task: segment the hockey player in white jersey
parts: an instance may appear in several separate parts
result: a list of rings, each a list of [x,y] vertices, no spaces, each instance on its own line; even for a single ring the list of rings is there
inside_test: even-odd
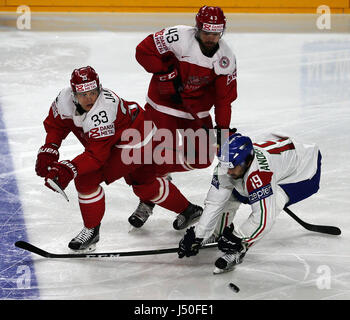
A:
[[[231,270],[236,265],[241,263],[248,249],[266,235],[271,229],[279,213],[285,208],[310,196],[318,191],[319,187],[321,168],[321,154],[317,146],[313,144],[302,144],[289,137],[272,135],[273,138],[268,141],[253,144],[249,137],[236,133],[227,139],[218,156],[219,163],[215,169],[211,185],[205,201],[205,208],[197,226],[187,229],[185,236],[180,240],[178,253],[179,258],[192,256],[197,254],[201,245],[209,238],[219,234],[218,248],[226,254],[216,260],[214,273],[219,273]],[[251,215],[240,225],[234,225],[232,221],[241,203],[250,204],[251,208]],[[220,233],[220,218],[229,207],[229,216],[225,218],[227,226]]]

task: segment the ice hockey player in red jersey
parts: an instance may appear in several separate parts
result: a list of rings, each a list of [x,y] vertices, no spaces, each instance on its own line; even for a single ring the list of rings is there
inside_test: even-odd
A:
[[[236,71],[236,62],[235,57],[227,43],[222,38],[226,25],[226,19],[221,7],[202,6],[196,16],[196,27],[180,25],[163,29],[146,37],[136,48],[136,58],[146,71],[153,74],[148,91],[145,109],[151,113],[152,119],[159,128],[165,128],[172,130],[174,138],[178,129],[206,130],[205,134],[214,127],[209,113],[212,107],[215,106],[215,120],[217,129],[229,129],[231,118],[231,103],[237,98]],[[184,171],[199,168],[207,168],[215,157],[216,149],[216,141],[207,135],[207,148],[201,148],[199,144],[194,144],[195,154],[190,159],[187,150],[191,147],[184,137],[183,156],[186,160],[177,171]],[[206,152],[205,157],[199,153]]]
[[[62,90],[52,104],[48,115],[44,122],[46,133],[45,143],[39,150],[36,163],[36,171],[37,175],[45,178],[45,185],[55,191],[65,190],[70,181],[74,179],[84,226],[83,230],[69,243],[69,247],[74,250],[94,249],[94,245],[99,239],[99,227],[105,211],[105,197],[102,182],[108,184],[123,177],[133,188],[134,192],[140,199],[142,204],[159,205],[178,214],[176,221],[176,228],[181,229],[194,222],[192,219],[199,217],[203,209],[190,203],[171,182],[163,178],[170,170],[167,165],[155,165],[151,162],[146,164],[141,161],[128,163],[129,150],[133,153],[140,152],[142,160],[145,153],[153,150],[153,136],[157,129],[153,122],[147,119],[147,113],[135,102],[129,102],[119,97],[112,91],[103,87],[100,83],[99,76],[92,67],[88,66],[73,71],[70,82],[71,86]],[[59,161],[59,149],[62,142],[71,131],[85,147],[85,151],[72,160]],[[135,224],[140,227],[149,216],[135,216]],[[138,133],[134,139],[123,139],[123,134],[132,132]],[[142,169],[142,174],[137,171]]]

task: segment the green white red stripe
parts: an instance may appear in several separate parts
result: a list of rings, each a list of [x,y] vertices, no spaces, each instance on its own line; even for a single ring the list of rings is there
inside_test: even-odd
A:
[[[265,199],[261,199],[263,200],[260,200],[260,207],[261,213],[259,226],[258,227],[252,234],[249,238],[245,238],[244,241],[250,246],[254,243],[261,233],[265,230],[267,218],[267,214],[266,203]]]
[[[228,224],[228,222],[229,212],[224,212],[222,215],[220,227],[219,234],[223,234],[222,233],[224,229]]]

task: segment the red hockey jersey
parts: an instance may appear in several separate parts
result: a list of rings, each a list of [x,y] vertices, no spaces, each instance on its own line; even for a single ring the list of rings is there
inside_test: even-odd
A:
[[[171,99],[170,95],[163,95],[159,93],[157,76],[153,76],[150,83],[148,92],[147,101],[152,107],[161,112],[182,118],[194,119],[184,106],[188,106],[196,113],[199,118],[207,117],[212,106],[215,105],[215,120],[217,125],[223,128],[229,128],[231,117],[231,104],[237,97],[236,70],[236,61],[234,55],[229,47],[223,39],[219,39],[219,48],[213,57],[208,57],[203,54],[200,48],[199,43],[195,38],[196,28],[185,26],[176,26],[174,27],[166,28],[145,38],[136,48],[136,59],[148,72],[153,73],[166,72],[170,66],[175,66],[180,74],[183,86],[183,90],[181,96],[183,102],[182,106],[177,105]]]
[[[46,143],[54,143],[59,146],[69,133],[73,132],[85,147],[85,151],[79,155],[72,161],[76,166],[79,175],[85,174],[92,171],[97,170],[102,167],[110,156],[111,152],[115,147],[124,148],[142,146],[145,139],[149,140],[154,133],[155,128],[145,128],[144,118],[143,116],[144,112],[137,103],[123,100],[110,90],[103,88],[100,94],[91,110],[80,115],[76,110],[76,106],[73,102],[71,88],[66,88],[61,91],[58,96],[52,104],[48,115],[44,122],[44,126],[47,133],[46,139]],[[136,136],[127,135],[132,141],[123,138],[122,136],[126,129],[136,130],[140,134]]]

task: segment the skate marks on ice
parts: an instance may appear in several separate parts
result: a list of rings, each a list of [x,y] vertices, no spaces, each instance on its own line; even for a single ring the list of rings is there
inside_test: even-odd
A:
[[[1,146],[0,151],[0,245],[1,249],[0,254],[0,299],[20,299],[37,298],[39,294],[35,288],[36,284],[36,277],[33,262],[28,253],[21,253],[15,250],[14,243],[17,239],[27,240],[27,235],[22,206],[16,179],[13,168],[12,156],[2,112],[1,103],[0,105],[0,142]]]
[[[288,239],[283,243],[283,238],[274,251],[269,246],[275,239],[267,239],[264,248],[270,249],[254,248],[246,255],[244,262],[231,272],[213,276],[214,261],[222,254],[216,249],[207,249],[191,259],[178,259],[176,254],[153,255],[154,256],[64,260],[49,259],[33,256],[37,271],[37,275],[41,280],[39,287],[42,299],[113,299],[184,299],[346,299],[350,298],[350,273],[349,268],[350,256],[345,254],[332,254],[325,252],[302,252],[302,246],[295,248],[297,254],[288,249]],[[99,252],[117,249],[123,250],[123,244],[129,242],[129,248],[139,250],[172,246],[178,237],[177,232],[164,240],[165,233],[173,233],[167,227],[172,221],[156,217],[152,225],[144,230],[136,230],[134,235],[111,235],[116,225],[112,223],[104,229],[105,235],[98,247]],[[298,240],[315,248],[312,242],[317,241],[317,237],[310,237],[302,233],[296,232],[299,236]],[[228,285],[231,281],[240,288],[239,293],[233,294]],[[56,246],[55,252],[66,252],[64,248],[66,244],[62,243]],[[44,249],[51,250],[49,242]],[[163,244],[159,246],[159,239],[163,238]],[[148,243],[142,241],[147,235]],[[151,234],[158,234],[154,239]],[[128,230],[126,224],[122,229]]]
[[[237,267],[234,278],[242,293],[246,293],[244,299],[296,299],[300,300],[305,299],[341,299],[348,300],[350,297],[350,289],[349,285],[350,271],[346,266],[350,261],[350,256],[332,255],[332,264],[320,264],[319,260],[330,255],[319,253],[295,254],[291,253],[287,254],[281,254],[272,254],[268,256],[264,255],[267,259],[263,262],[250,264],[246,264],[239,269]],[[262,254],[257,253],[251,255],[255,257]],[[241,281],[244,285],[240,286]]]
[[[14,261],[1,269],[0,279],[15,286],[18,278],[33,289],[39,289],[41,299],[203,299],[349,299],[349,257],[345,255],[349,247],[349,222],[346,210],[349,191],[350,154],[349,117],[349,35],[295,34],[244,34],[226,33],[225,37],[236,53],[239,71],[239,98],[233,103],[232,124],[253,138],[271,130],[284,131],[318,144],[323,152],[322,175],[320,193],[303,204],[294,212],[310,223],[337,225],[344,231],[340,238],[310,235],[287,216],[279,218],[271,234],[248,253],[243,263],[230,273],[213,276],[214,261],[221,255],[217,250],[211,249],[190,259],[178,259],[176,254],[158,256],[109,259],[51,261],[22,252],[7,251],[5,259],[15,256]],[[1,128],[0,132],[7,132],[15,166],[1,177],[8,178],[15,172],[19,190],[19,196],[6,198],[10,204],[20,197],[26,222],[15,222],[18,207],[13,206],[13,215],[4,219],[4,236],[17,235],[8,243],[18,241],[17,232],[26,229],[29,241],[49,251],[66,253],[68,243],[82,226],[74,186],[70,185],[66,190],[71,200],[68,204],[58,195],[45,189],[42,179],[35,176],[34,169],[36,153],[42,142],[44,132],[41,124],[59,90],[68,85],[70,74],[74,67],[91,64],[103,75],[103,85],[117,91],[120,96],[134,100],[143,105],[149,77],[137,64],[134,58],[135,46],[148,34],[140,32],[66,32],[62,33],[38,32],[26,33],[10,31],[1,33],[0,63],[3,80],[0,85],[6,128]],[[134,210],[138,202],[124,181],[105,187],[107,206],[97,251],[130,250],[171,247],[177,245],[183,234],[172,229],[173,214],[157,209],[142,229],[129,233],[128,217]],[[173,177],[176,184],[195,203],[202,204],[211,181],[212,168]],[[69,138],[62,147],[61,159],[70,159],[81,151],[74,140]],[[32,257],[38,282],[25,282],[25,270],[15,268],[29,263]],[[240,293],[234,293],[227,287],[231,281],[240,288]]]

